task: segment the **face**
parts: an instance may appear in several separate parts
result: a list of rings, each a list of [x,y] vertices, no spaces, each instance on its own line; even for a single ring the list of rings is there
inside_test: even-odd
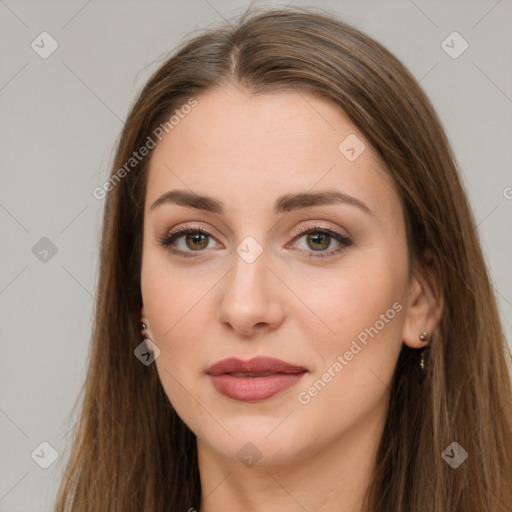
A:
[[[151,157],[145,203],[142,275],[143,316],[151,338],[161,352],[155,362],[162,385],[177,413],[197,436],[198,446],[231,460],[239,460],[244,449],[258,451],[268,464],[303,460],[323,449],[346,440],[356,432],[376,428],[384,422],[389,386],[401,346],[410,285],[404,217],[399,197],[383,165],[363,135],[334,104],[304,92],[286,91],[255,97],[236,89],[216,89],[196,98],[198,103],[158,144]],[[274,358],[291,365],[292,369],[265,366],[220,368],[235,375],[212,376],[208,373],[216,362],[234,357],[244,362],[260,356]],[[184,196],[165,196],[170,190],[207,197],[212,200],[188,199]]]

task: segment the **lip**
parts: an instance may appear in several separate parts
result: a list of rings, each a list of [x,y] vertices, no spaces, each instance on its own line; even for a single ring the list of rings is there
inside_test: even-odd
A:
[[[230,358],[219,361],[210,367],[207,372],[216,390],[223,395],[236,400],[253,402],[267,399],[290,388],[300,380],[308,370],[301,366],[295,365],[273,358],[260,356],[247,361],[234,358]]]

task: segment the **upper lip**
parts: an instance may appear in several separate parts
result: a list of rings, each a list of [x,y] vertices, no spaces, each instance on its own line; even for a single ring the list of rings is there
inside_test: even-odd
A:
[[[235,358],[229,358],[218,361],[207,370],[207,374],[216,375],[236,373],[246,373],[250,374],[267,373],[300,373],[308,370],[306,368],[277,359],[269,357],[258,356],[246,361]]]

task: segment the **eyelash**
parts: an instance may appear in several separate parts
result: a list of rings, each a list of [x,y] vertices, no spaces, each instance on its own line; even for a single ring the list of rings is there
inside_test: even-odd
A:
[[[306,227],[300,228],[298,233],[294,238],[295,241],[308,234],[324,234],[333,238],[341,244],[338,248],[327,251],[304,251],[309,254],[308,258],[321,258],[330,257],[342,252],[352,244],[352,240],[348,237],[329,228],[323,227],[320,225],[315,225],[312,227]],[[190,226],[188,227],[180,228],[175,231],[158,238],[158,242],[164,247],[174,254],[185,257],[198,257],[198,254],[192,254],[196,251],[184,251],[172,249],[170,245],[176,240],[187,234],[202,234],[211,237],[210,233],[200,226]],[[202,250],[196,252],[203,252]]]

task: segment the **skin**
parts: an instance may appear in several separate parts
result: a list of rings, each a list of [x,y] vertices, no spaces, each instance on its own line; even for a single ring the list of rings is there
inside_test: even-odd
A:
[[[161,351],[155,362],[161,382],[172,405],[196,436],[203,498],[200,511],[291,511],[304,510],[356,512],[360,507],[386,416],[390,381],[403,342],[413,348],[425,347],[417,333],[434,330],[440,319],[441,304],[435,300],[434,287],[416,266],[410,275],[405,227],[400,198],[384,166],[364,136],[335,105],[310,93],[287,90],[256,97],[234,87],[210,90],[197,98],[199,104],[164,137],[151,154],[146,195],[141,283],[143,303],[141,315],[151,339]],[[308,368],[308,372],[297,385],[269,399],[250,403],[233,400],[217,393],[205,371],[218,360],[233,356],[246,360],[263,354]],[[364,201],[372,215],[351,204],[321,205],[277,215],[271,210],[277,197],[288,193],[334,189]],[[221,215],[169,203],[149,208],[163,193],[176,188],[216,198],[224,203],[225,213]],[[362,348],[339,372],[332,370],[333,363],[347,352],[358,335],[378,321],[396,303],[403,307]],[[314,227],[317,223],[352,238],[352,244],[330,257],[307,258],[341,246],[334,238],[319,242],[297,234],[297,227]],[[195,242],[182,235],[172,246],[197,256],[189,258],[173,254],[158,241],[174,227],[201,225],[211,236]],[[339,143],[354,133],[367,148],[352,162],[338,150]],[[330,367],[334,377],[307,404],[299,403],[298,394],[308,390]],[[262,253],[250,264],[235,251],[248,235],[260,244]],[[262,456],[252,468],[240,461],[236,453],[250,441]]]

